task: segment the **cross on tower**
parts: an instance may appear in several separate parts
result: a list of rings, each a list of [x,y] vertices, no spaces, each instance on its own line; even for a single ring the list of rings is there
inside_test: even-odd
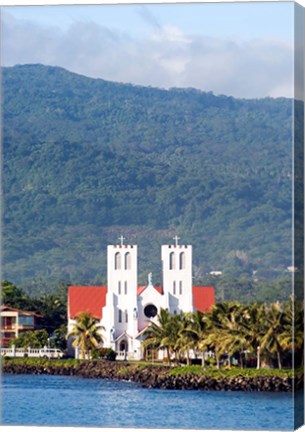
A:
[[[180,236],[179,238],[177,235],[173,238],[175,242],[175,245],[177,248],[178,244],[178,240],[180,240]]]
[[[122,247],[124,244],[124,240],[127,238],[125,238],[121,235],[118,239],[120,240],[121,244]]]

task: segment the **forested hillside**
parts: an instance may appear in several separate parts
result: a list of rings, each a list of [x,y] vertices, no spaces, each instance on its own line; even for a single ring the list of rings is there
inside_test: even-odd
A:
[[[160,245],[170,242],[176,233],[181,237],[181,242],[194,245],[193,255],[195,284],[205,282],[208,271],[218,270],[231,277],[253,279],[253,270],[258,280],[282,277],[291,263],[291,133],[292,101],[287,99],[240,100],[189,89],[166,90],[115,83],[80,76],[59,68],[36,65],[26,65],[3,69],[3,117],[4,211],[3,276],[23,287],[49,285],[58,281],[89,284],[106,282],[106,246],[117,242],[117,237],[123,233],[129,243],[138,243],[140,282],[145,283],[147,273],[152,271],[154,284],[161,280]],[[235,296],[243,295],[242,288]]]

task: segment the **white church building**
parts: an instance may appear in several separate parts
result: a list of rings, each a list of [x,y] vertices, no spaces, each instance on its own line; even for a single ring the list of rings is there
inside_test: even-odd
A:
[[[197,310],[208,312],[214,303],[214,288],[205,286],[193,286],[192,269],[192,245],[179,245],[179,239],[176,235],[173,244],[161,246],[162,286],[154,286],[152,282],[152,274],[148,273],[148,281],[146,286],[138,286],[138,250],[137,245],[124,244],[125,239],[121,236],[117,245],[108,245],[107,252],[107,286],[70,286],[68,292],[68,332],[72,329],[75,319],[80,312],[91,312],[105,329],[102,334],[104,347],[110,347],[117,352],[118,358],[137,359],[143,358],[143,349],[141,345],[144,330],[152,320],[157,321],[157,316],[161,308],[166,309],[171,313],[190,312]],[[69,350],[72,355],[71,343]]]

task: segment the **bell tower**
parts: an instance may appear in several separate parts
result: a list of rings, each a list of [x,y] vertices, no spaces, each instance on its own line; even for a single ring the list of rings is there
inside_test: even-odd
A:
[[[108,288],[106,304],[105,324],[107,325],[106,335],[106,339],[113,343],[116,338],[125,332],[134,337],[134,317],[137,310],[137,246],[124,244],[125,238],[121,236],[117,245],[108,245],[107,250],[107,284]],[[129,345],[128,350],[133,349]]]
[[[170,313],[191,312],[193,311],[192,278],[192,245],[180,245],[179,242],[180,238],[176,235],[174,238],[174,244],[170,245],[162,245],[161,249],[161,253],[163,277],[164,307],[168,309]]]

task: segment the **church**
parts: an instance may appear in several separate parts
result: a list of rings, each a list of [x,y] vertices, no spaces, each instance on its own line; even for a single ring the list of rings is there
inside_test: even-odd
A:
[[[105,329],[102,334],[104,347],[110,347],[117,352],[117,359],[139,360],[143,358],[143,350],[141,345],[144,331],[152,320],[157,322],[157,316],[161,308],[166,309],[173,314],[196,311],[209,312],[215,301],[214,288],[209,286],[193,286],[192,267],[192,245],[179,245],[179,236],[174,238],[174,244],[161,245],[162,281],[162,286],[154,286],[152,280],[152,274],[148,273],[147,286],[138,286],[138,250],[137,245],[124,244],[125,238],[121,236],[118,244],[107,246],[107,286],[70,286],[68,290],[68,332],[72,327],[79,312],[90,312],[100,323]],[[72,354],[72,347],[69,343],[69,353]],[[77,358],[77,348],[74,354]]]

